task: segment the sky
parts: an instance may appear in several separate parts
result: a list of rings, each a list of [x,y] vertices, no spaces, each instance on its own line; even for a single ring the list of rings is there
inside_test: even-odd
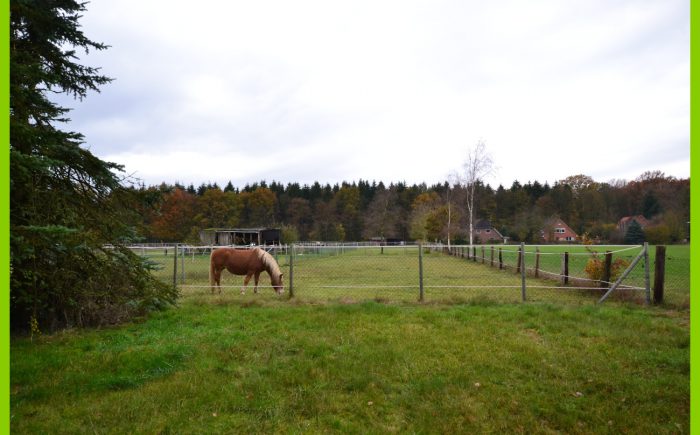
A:
[[[85,146],[100,158],[124,165],[126,173],[147,185],[178,182],[185,185],[229,182],[239,187],[262,180],[306,184],[366,180],[431,184],[444,182],[451,173],[460,172],[469,150],[483,141],[496,169],[485,181],[494,186],[535,181],[552,184],[571,175],[586,174],[600,182],[635,179],[644,172],[657,170],[682,179],[690,174],[690,116],[689,1],[666,0],[402,1],[198,1],[92,0],[80,22],[87,38],[110,45],[108,50],[79,55],[81,63],[97,67],[116,80],[81,101],[60,97],[59,102],[72,109],[67,129],[85,134]]]

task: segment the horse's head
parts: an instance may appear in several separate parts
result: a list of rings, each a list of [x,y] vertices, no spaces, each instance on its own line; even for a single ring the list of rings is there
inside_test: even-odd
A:
[[[284,287],[282,279],[283,275],[274,257],[267,252],[258,248],[255,248],[254,251],[258,253],[259,258],[263,266],[267,271],[270,276],[272,285],[276,293],[281,294],[284,292]]]
[[[283,275],[284,274],[281,273],[273,275],[272,274],[271,279],[272,285],[275,291],[280,295],[284,293]]]

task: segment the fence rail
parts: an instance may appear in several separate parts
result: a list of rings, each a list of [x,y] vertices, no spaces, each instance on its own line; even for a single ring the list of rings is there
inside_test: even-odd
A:
[[[519,245],[401,245],[304,243],[291,245],[261,246],[275,257],[283,272],[286,290],[295,297],[306,300],[352,300],[373,299],[411,301],[483,301],[506,302],[539,301],[582,303],[597,303],[624,273],[624,277],[613,289],[607,300],[648,303],[650,299],[650,282],[657,282],[658,272],[653,270],[655,251],[644,246]],[[147,258],[156,266],[155,274],[161,279],[172,282],[186,292],[209,292],[209,254],[216,246],[183,245],[164,246],[133,246],[133,250]],[[684,261],[662,254],[668,272],[665,279],[666,302],[682,306],[688,302],[689,288]],[[238,293],[244,278],[225,272],[222,276],[222,288]],[[262,273],[260,282],[261,296],[266,297],[273,295],[268,275]]]

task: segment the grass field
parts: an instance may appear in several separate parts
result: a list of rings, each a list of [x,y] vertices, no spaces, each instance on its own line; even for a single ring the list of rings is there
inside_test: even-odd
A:
[[[297,248],[294,258],[294,284],[295,296],[304,300],[354,300],[383,299],[395,301],[417,301],[419,293],[418,249],[414,246],[380,248],[376,247],[345,248],[339,247],[313,247]],[[450,257],[434,250],[426,250],[423,257],[423,271],[424,297],[425,301],[448,302],[484,299],[508,303],[521,301],[521,277],[513,272],[517,261],[517,245],[500,246],[494,246],[494,260],[497,266],[499,247],[507,270],[490,267],[491,246],[484,247],[484,264],[460,258]],[[577,285],[598,286],[595,282],[580,281],[586,277],[584,270],[591,253],[582,245],[564,246],[551,245],[535,247],[526,245],[526,268],[532,273],[535,263],[535,249],[541,252],[539,264],[541,277],[548,271],[552,279],[534,279],[531,275],[527,279],[527,300],[574,303],[594,303],[602,295],[603,291],[579,291],[576,287],[560,288],[560,281],[556,276],[561,272],[562,254],[569,251],[569,275],[578,277]],[[689,305],[689,246],[669,246],[667,250],[665,303],[670,307],[686,309]],[[178,281],[186,286],[208,286],[208,255],[188,255],[178,261]],[[164,256],[162,251],[150,252],[150,257],[162,266],[159,274],[164,280],[173,281],[173,256]],[[607,250],[614,251],[613,257],[631,262],[640,251],[640,247],[606,247],[594,246],[588,248],[603,253]],[[613,299],[643,303],[645,299],[644,291],[629,291],[614,294]],[[639,288],[644,288],[643,268],[640,263],[624,283]],[[243,279],[224,273],[222,285],[235,287],[227,291],[238,291]],[[285,274],[285,281],[289,287],[290,255],[280,254],[277,258]],[[654,277],[655,248],[650,247],[651,281]],[[261,285],[269,286],[269,279],[264,273],[261,278]],[[481,258],[481,249],[477,247],[477,256]]]
[[[367,433],[687,433],[689,429],[689,320],[687,311],[616,305],[495,304],[485,301],[463,304],[307,303],[273,297],[270,292],[242,297],[233,291],[211,296],[206,289],[184,288],[180,306],[131,324],[106,330],[69,331],[39,338],[13,338],[11,345],[11,429],[13,433],[305,433],[336,432]]]

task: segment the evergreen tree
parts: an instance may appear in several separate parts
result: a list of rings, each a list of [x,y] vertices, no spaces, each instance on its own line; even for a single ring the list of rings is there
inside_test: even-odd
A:
[[[112,80],[100,73],[99,68],[80,65],[74,48],[102,50],[108,46],[90,40],[82,32],[78,23],[84,4],[69,0],[40,0],[29,2],[12,0],[10,6],[10,164],[11,325],[24,328],[35,320],[42,327],[113,322],[175,300],[176,290],[152,279],[145,262],[122,245],[134,234],[122,213],[133,208],[119,203],[130,199],[115,172],[123,168],[119,165],[101,160],[82,147],[83,137],[80,133],[63,131],[56,126],[69,121],[65,116],[69,110],[49,100],[49,93],[66,93],[80,99]]]
[[[646,237],[644,232],[642,228],[636,220],[632,220],[628,227],[626,232],[624,236],[624,244],[640,244],[644,243]]]

